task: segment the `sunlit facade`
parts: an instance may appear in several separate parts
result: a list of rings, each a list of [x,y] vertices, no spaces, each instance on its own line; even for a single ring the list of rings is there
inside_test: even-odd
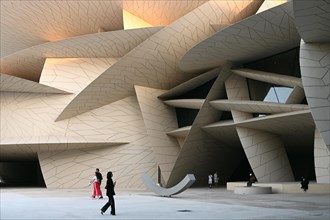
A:
[[[11,185],[20,185],[24,176],[16,173],[24,173],[28,176],[26,184],[44,186],[48,188],[84,188],[97,168],[103,172],[112,171],[119,187],[130,189],[145,189],[141,176],[147,174],[164,187],[174,186],[187,174],[192,173],[197,177],[194,186],[206,185],[208,174],[218,172],[222,186],[228,182],[245,181],[250,173],[254,173],[259,183],[296,182],[304,175],[317,184],[330,184],[330,109],[329,92],[330,41],[329,12],[330,3],[326,0],[307,1],[215,0],[190,1],[186,0],[162,0],[134,1],[130,0],[56,1],[8,1],[1,1],[1,107],[0,176]]]

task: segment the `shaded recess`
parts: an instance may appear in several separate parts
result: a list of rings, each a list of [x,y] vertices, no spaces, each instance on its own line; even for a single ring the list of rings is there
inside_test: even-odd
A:
[[[234,172],[231,176],[227,181],[229,182],[240,181],[248,181],[249,179],[249,174],[252,173],[253,173],[253,171],[251,167],[245,154],[242,155],[244,155],[242,159],[237,163],[239,164],[235,171]],[[242,150],[243,152],[243,149]]]
[[[46,187],[42,173],[40,167],[39,161],[37,160],[33,160],[29,161],[0,161],[0,176],[2,180],[4,183],[0,185],[2,186],[0,187]]]
[[[199,111],[199,109],[193,109],[179,108],[174,109],[176,110],[177,120],[178,124],[178,128],[189,126],[193,124],[193,122],[197,115]]]
[[[316,180],[314,156],[314,130],[309,129],[304,132],[296,135],[286,136],[282,136],[281,138],[284,144],[289,160],[293,173],[295,181],[300,181],[302,176],[306,177],[310,180]],[[304,140],[302,144],[297,143],[297,140]]]
[[[233,120],[232,113],[229,111],[222,111],[222,113],[221,117],[219,121],[222,121]]]
[[[297,77],[301,77],[300,71],[299,60],[299,53],[300,47],[297,47],[292,49],[261,59],[256,61],[250,62],[245,64],[244,67],[245,68],[269,72],[291,76]]]
[[[216,78],[213,79],[192,90],[188,92],[174,98],[172,99],[195,99],[193,98],[205,99],[208,93],[216,79]],[[192,125],[199,111],[199,109],[198,109],[177,108],[176,109],[176,113],[177,117],[178,125],[179,128]]]

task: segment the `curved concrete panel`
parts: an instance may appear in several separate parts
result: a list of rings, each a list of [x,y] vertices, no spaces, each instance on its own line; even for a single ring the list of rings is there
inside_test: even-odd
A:
[[[329,151],[330,151],[330,103],[329,99],[330,91],[330,39],[330,24],[329,1],[327,0],[303,1],[293,0],[293,6],[295,18],[295,23],[298,31],[302,39],[300,47],[300,63],[302,80],[307,100],[317,127]]]
[[[160,30],[163,27],[149,27],[151,28],[146,28],[127,30],[121,30],[108,32],[104,32],[79,36],[57,41],[36,45],[14,53],[2,58],[1,59],[1,71],[4,73],[31,80],[38,81],[44,64],[45,58],[49,57],[52,58],[119,58],[123,56],[149,37]]]
[[[159,97],[160,99],[167,100],[172,99],[189,91],[196,88],[213,79],[218,76],[220,69],[218,68],[212,70],[202,74],[177,86],[165,92],[161,95]]]
[[[306,43],[321,42],[329,42],[330,38],[330,21],[329,4],[329,0],[303,0],[305,1],[299,0],[292,0],[295,19],[295,24],[298,31],[301,37]]]
[[[183,179],[176,185],[170,188],[164,188],[157,185],[149,176],[145,174],[143,177],[143,181],[146,186],[152,191],[157,194],[163,196],[167,196],[172,197],[170,196],[178,194],[189,188],[196,180],[195,176],[192,174],[187,174],[184,179]]]
[[[273,73],[256,70],[248,69],[235,69],[231,71],[240,76],[251,79],[258,80],[258,81],[270,83],[278,85],[285,86],[293,88],[296,86],[302,87],[302,82],[300,78],[289,76],[285,76],[287,75]]]
[[[302,87],[296,86],[295,86],[290,94],[287,99],[285,103],[288,104],[297,104],[302,103],[302,102],[305,97],[304,89]]]
[[[61,94],[59,93],[65,94],[69,94],[68,92],[55,88],[51,87],[47,85],[39,84],[39,83],[9,75],[0,73],[0,83],[1,87],[0,88],[0,92],[18,92],[39,93],[54,93]]]
[[[315,128],[314,151],[314,155],[315,171],[317,183],[330,183],[330,152],[327,148],[322,138],[321,137],[320,132],[316,129]]]
[[[234,146],[241,146],[240,140],[237,134],[236,127],[250,128],[272,133],[282,136],[292,136],[297,135],[308,136],[310,135],[309,131],[315,128],[314,122],[309,110],[305,110],[303,111],[299,111],[287,113],[283,113],[267,116],[256,118],[249,119],[241,122],[225,121],[221,121],[204,126],[201,128],[218,139],[225,143],[230,144],[234,144]],[[304,145],[304,139],[300,140],[295,140],[295,144],[298,146]]]
[[[308,105],[294,104],[288,104],[276,103],[259,101],[231,100],[215,100],[210,102],[210,104],[214,107],[219,110],[226,111],[236,110],[239,111],[253,113],[267,113],[274,114],[279,113],[296,111],[305,110],[309,110],[309,109]]]
[[[40,79],[38,84],[50,86],[56,88],[72,93],[76,95],[80,92],[107,69],[112,65],[118,61],[114,58],[47,58],[44,64]],[[67,103],[74,98],[73,96]]]
[[[183,127],[172,131],[167,132],[167,134],[178,138],[186,138],[189,133],[189,132],[191,128],[191,126],[185,126],[187,127]]]
[[[164,101],[164,103],[170,106],[175,107],[181,108],[196,109],[200,109],[202,107],[205,100],[203,99],[180,99],[176,100],[170,100]]]
[[[87,150],[93,150],[103,148],[109,148],[118,146],[123,145],[129,143],[111,142],[89,142],[87,143],[82,141],[78,143],[78,139],[73,141],[68,138],[64,137],[57,137],[63,140],[67,139],[67,142],[55,143],[50,141],[48,142],[37,142],[38,140],[34,142],[19,144],[1,144],[0,147],[1,154],[1,158],[4,158],[14,160],[23,160],[21,159],[28,160],[35,159],[38,153],[52,152],[56,152],[74,150],[80,149]]]
[[[300,54],[300,60],[302,80],[307,100],[313,117],[316,125],[329,151],[330,151],[330,99],[329,101],[330,92],[330,43],[309,43],[307,44],[301,41]]]
[[[292,2],[289,2],[255,15],[234,24],[224,29],[203,41],[189,50],[181,60],[180,63],[180,68],[185,71],[192,72],[205,69],[213,68],[224,64],[225,61],[240,62],[247,62],[265,57],[299,46],[300,37],[294,25],[294,19],[293,15]]]
[[[89,1],[45,1],[33,0],[25,1],[7,0],[0,2],[1,6],[1,28],[1,57],[3,57],[17,51],[36,45],[43,43],[86,34],[97,33],[99,28],[110,31],[123,29],[122,1],[114,1],[94,0],[92,5]]]
[[[236,22],[254,13],[260,5],[261,1],[253,1],[249,0],[241,1],[239,8],[235,7],[235,3],[230,0],[224,1],[209,1],[200,6],[150,37],[123,57],[92,83],[73,100],[63,111],[57,119],[57,121],[69,118],[113,102],[134,94],[134,85],[142,86],[160,89],[169,89],[177,85],[195,77],[197,74],[188,74],[183,72],[178,65],[178,60],[192,47],[202,40],[214,33],[210,25],[210,21],[225,21],[231,23]]]
[[[276,114],[268,116],[253,118],[239,122],[234,123],[238,126],[242,127],[261,130],[276,134],[282,135],[287,134],[295,134],[302,133],[306,130],[313,129],[315,126],[314,122],[309,110],[302,110],[304,111],[299,111],[284,113]]]

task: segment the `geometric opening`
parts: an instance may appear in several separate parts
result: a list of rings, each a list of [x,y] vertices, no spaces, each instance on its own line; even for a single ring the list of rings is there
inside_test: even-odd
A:
[[[288,87],[278,87],[272,86],[269,90],[268,94],[266,96],[263,101],[267,102],[284,103],[285,103],[291,93],[293,89]]]
[[[216,79],[217,78],[214,78],[203,84],[189,91],[179,95],[175,97],[172,98],[176,99],[205,99],[207,96]],[[199,111],[199,109],[180,108],[176,108],[176,113],[178,126],[179,128],[192,125]]]

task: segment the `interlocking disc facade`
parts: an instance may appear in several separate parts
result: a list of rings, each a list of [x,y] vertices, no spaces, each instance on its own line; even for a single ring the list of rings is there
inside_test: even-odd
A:
[[[25,172],[38,185],[41,181],[48,188],[85,188],[97,167],[103,172],[112,171],[118,187],[130,189],[146,189],[141,178],[145,173],[165,187],[173,186],[188,174],[194,174],[196,178],[195,186],[207,185],[207,175],[218,172],[221,183],[247,180],[249,173],[254,173],[259,183],[298,182],[303,174],[316,183],[330,184],[330,20],[330,0],[263,0],[144,0],[33,0],[27,1],[1,0],[1,100],[0,176],[9,183],[22,181]],[[27,164],[34,164],[30,170]]]

